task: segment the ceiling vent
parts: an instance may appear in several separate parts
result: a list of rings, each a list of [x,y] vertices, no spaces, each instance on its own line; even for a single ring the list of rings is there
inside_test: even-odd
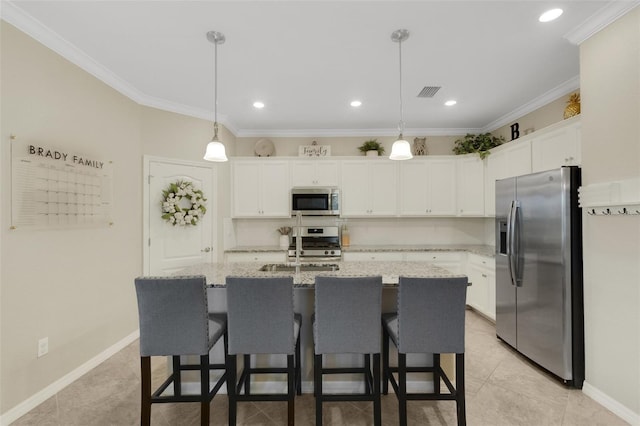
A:
[[[437,92],[441,89],[441,86],[425,86],[417,96],[417,97],[422,98],[430,98],[434,97]]]

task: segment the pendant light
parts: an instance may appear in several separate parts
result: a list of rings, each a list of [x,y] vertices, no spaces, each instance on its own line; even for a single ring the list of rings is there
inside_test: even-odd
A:
[[[214,122],[214,134],[212,140],[208,143],[204,157],[204,160],[218,162],[223,162],[228,161],[225,151],[225,146],[219,141],[218,136],[217,109],[217,48],[218,44],[222,44],[226,41],[224,34],[214,31],[209,31],[206,36],[209,41],[214,44]]]
[[[399,68],[400,114],[400,120],[398,124],[399,135],[398,139],[393,144],[391,153],[388,159],[395,160],[407,160],[413,158],[410,145],[408,141],[404,140],[403,136],[404,128],[402,94],[402,52],[401,48],[402,42],[406,40],[409,36],[409,31],[405,29],[401,29],[394,31],[391,35],[391,40],[398,43],[399,49]]]

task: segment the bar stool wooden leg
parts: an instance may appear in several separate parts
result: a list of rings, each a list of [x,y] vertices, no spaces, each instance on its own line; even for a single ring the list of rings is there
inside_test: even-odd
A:
[[[371,373],[371,367],[370,354],[364,354],[364,373],[365,389],[365,393],[367,394],[371,394],[372,390],[371,388],[371,384],[369,380],[369,376]]]
[[[406,379],[406,354],[398,352],[398,389],[399,417],[399,426],[407,426],[407,402]]]
[[[389,335],[387,331],[386,326],[383,324],[382,330],[383,328],[382,365],[383,363],[382,372],[382,392],[385,396],[388,394],[389,374]]]
[[[296,343],[295,353],[296,361],[296,381],[297,395],[302,395],[302,391],[301,386],[302,386],[301,375],[301,358],[300,337],[299,333]]]
[[[465,391],[465,381],[464,374],[465,370],[464,365],[464,353],[457,353],[456,356],[456,398],[457,412],[458,426],[466,426],[466,414]]]
[[[247,354],[245,354],[243,358],[244,362],[244,369],[247,373],[245,377],[244,384],[244,390],[246,395],[250,395],[250,378],[251,360],[251,356]]]
[[[237,355],[228,355],[226,364],[227,364],[226,372],[227,376],[227,380],[228,408],[228,422],[229,426],[236,426],[237,408],[236,392],[237,360]]]
[[[295,422],[295,399],[296,376],[294,359],[294,355],[287,355],[288,385],[288,426],[294,426]]]
[[[209,426],[210,408],[210,404],[208,396],[210,387],[209,382],[209,355],[201,355],[200,358],[201,402],[201,426]]]
[[[373,382],[374,390],[373,388],[374,396],[373,408],[374,410],[374,426],[381,426],[381,404],[380,381],[380,353],[373,354]]]
[[[315,411],[316,413],[316,426],[322,426],[322,388],[322,355],[317,353],[314,357],[314,388],[316,407]]]
[[[433,370],[434,368],[433,376],[434,394],[439,395],[440,395],[441,391],[441,387],[440,362],[440,354],[433,354]]]
[[[141,389],[142,389],[141,396],[141,417],[140,424],[143,426],[150,426],[151,406],[151,364],[150,357],[146,356],[147,357],[141,357],[141,380],[142,384]]]

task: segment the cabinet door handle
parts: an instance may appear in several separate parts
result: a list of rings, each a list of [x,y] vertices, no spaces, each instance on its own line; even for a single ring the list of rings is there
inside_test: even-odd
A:
[[[487,275],[486,274],[482,274],[482,277],[487,278]]]
[[[205,252],[207,253],[211,251],[213,249],[210,247],[205,247],[205,248],[201,250],[201,252]]]

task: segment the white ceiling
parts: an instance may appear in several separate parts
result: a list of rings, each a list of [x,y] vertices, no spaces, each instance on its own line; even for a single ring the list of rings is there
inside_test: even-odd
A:
[[[404,119],[408,134],[459,134],[469,131],[491,130],[507,123],[514,111],[525,112],[578,88],[579,53],[575,38],[588,26],[628,10],[633,2],[579,1],[153,1],[3,1],[2,17],[142,104],[213,119],[213,45],[205,39],[208,30],[224,32],[227,42],[218,47],[218,112],[220,120],[239,136],[394,134],[399,120],[399,72],[398,45],[389,38],[394,29],[407,28],[412,34],[402,45]],[[565,13],[556,21],[544,24],[537,21],[539,14],[552,7],[562,7]],[[416,98],[423,86],[443,86],[431,99]],[[354,98],[364,102],[357,110],[348,105]],[[446,107],[442,104],[450,98],[459,101],[455,107]],[[260,111],[251,106],[258,99],[267,105]]]

